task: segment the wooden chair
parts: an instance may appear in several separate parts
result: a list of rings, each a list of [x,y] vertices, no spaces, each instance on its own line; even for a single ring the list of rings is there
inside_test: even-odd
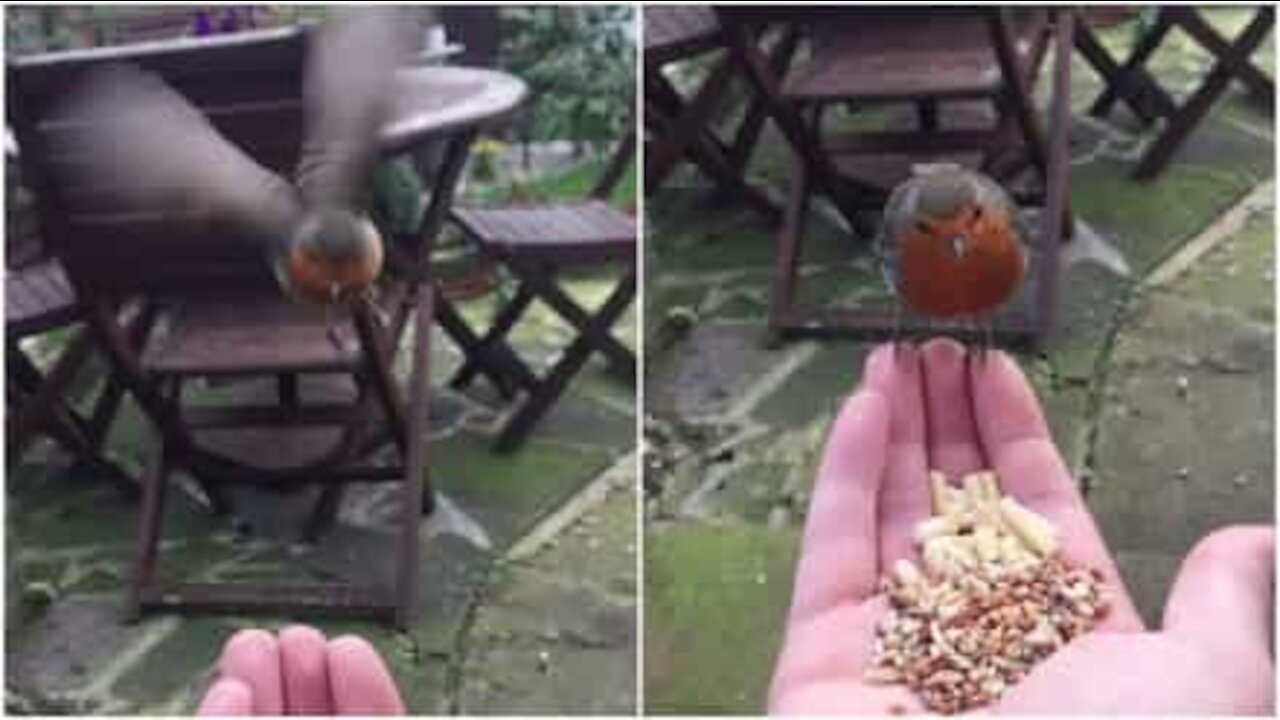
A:
[[[39,433],[47,434],[72,456],[78,468],[108,481],[131,498],[138,494],[137,481],[102,452],[102,446],[123,399],[124,387],[116,375],[109,373],[87,416],[67,401],[71,385],[82,376],[94,354],[95,344],[88,327],[79,327],[47,371],[42,371],[22,347],[25,340],[57,329],[78,326],[83,319],[82,308],[60,262],[45,252],[36,228],[12,227],[6,237],[5,318],[7,377],[6,461],[10,469],[18,463]],[[150,313],[134,307],[129,335],[133,344],[152,319]],[[27,208],[16,188],[10,184],[9,212],[16,216],[25,215]]]
[[[1248,24],[1234,39],[1227,39],[1207,22],[1197,8],[1189,6],[1160,5],[1156,11],[1155,19],[1133,46],[1124,62],[1117,63],[1088,26],[1082,23],[1076,36],[1076,47],[1103,79],[1105,87],[1091,105],[1089,113],[1099,118],[1107,115],[1122,101],[1145,126],[1163,118],[1166,124],[1135,166],[1132,175],[1136,180],[1152,180],[1162,172],[1182,145],[1233,81],[1243,84],[1253,99],[1270,109],[1274,106],[1275,82],[1249,58],[1270,33],[1274,24],[1275,10],[1273,6],[1259,6]],[[1180,104],[1159,84],[1145,66],[1171,32],[1178,28],[1214,57],[1213,65],[1194,91]]]
[[[1029,306],[1000,314],[993,326],[996,341],[1024,347],[1039,344],[1051,326],[1055,308],[1058,246],[1071,227],[1067,198],[1069,98],[1069,49],[1075,23],[1070,12],[1024,11],[1001,8],[781,8],[724,6],[716,8],[732,49],[793,151],[792,186],[778,239],[769,321],[769,337],[774,342],[785,336],[839,333],[867,339],[888,339],[897,329],[890,309],[837,310],[797,306],[796,287],[807,213],[814,193],[826,195],[855,234],[869,241],[874,232],[867,216],[878,215],[892,187],[908,177],[913,163],[945,160],[980,169],[1007,185],[1020,205],[1042,208],[1038,236],[1033,240]],[[807,54],[785,74],[774,72],[757,40],[762,25],[786,23],[799,30]],[[833,106],[858,110],[914,108],[914,116],[871,130],[827,130],[824,120]],[[1033,105],[1032,88],[1051,40],[1056,43],[1050,128],[1047,138]],[[947,330],[964,339],[981,339],[977,328],[954,327]],[[935,330],[929,327],[903,326],[904,336]]]
[[[516,387],[527,392],[526,397],[508,418],[495,441],[495,449],[508,452],[520,446],[594,353],[603,354],[617,373],[635,380],[636,359],[633,352],[611,334],[611,328],[631,304],[635,292],[637,230],[634,218],[613,208],[606,201],[632,162],[636,141],[633,127],[621,141],[588,198],[582,201],[498,208],[454,208],[451,220],[486,254],[505,265],[518,279],[517,294],[502,307],[483,337],[475,335],[448,304],[441,301],[441,319],[461,345],[467,358],[451,382],[456,388],[468,385],[479,373],[487,376],[504,396],[510,397]],[[577,331],[577,336],[541,378],[513,350],[505,339],[535,298],[544,302]],[[563,270],[604,264],[621,265],[624,273],[605,302],[593,312],[581,307],[555,281]]]
[[[257,248],[213,228],[175,238],[172,218],[83,212],[85,188],[65,187],[54,179],[45,143],[58,126],[48,118],[49,108],[85,70],[100,63],[127,61],[157,73],[208,115],[225,135],[270,169],[290,171],[301,142],[301,83],[307,33],[291,29],[18,59],[9,67],[8,108],[21,150],[24,174],[33,180],[40,216],[116,372],[154,425],[160,437],[146,474],[130,603],[132,609],[179,608],[214,610],[323,610],[390,618],[403,628],[411,622],[416,603],[420,516],[434,507],[427,476],[426,411],[433,301],[421,247],[387,249],[400,272],[372,297],[329,309],[306,307],[284,300]],[[170,476],[180,470],[196,478],[214,511],[225,511],[224,484],[247,484],[282,492],[317,486],[321,489],[303,535],[311,540],[334,522],[345,484],[353,482],[400,482],[402,500],[395,578],[373,586],[321,583],[279,586],[256,583],[166,584],[157,580],[157,543]],[[422,86],[418,102],[438,110],[439,117],[394,116],[382,133],[384,151],[403,152],[426,134],[450,139],[421,228],[428,241],[444,218],[478,120],[518,104],[524,86],[477,111],[450,104],[457,94],[483,88],[486,75],[451,78],[446,87]],[[277,391],[248,404],[193,402],[184,391],[195,380],[211,378],[276,378]],[[129,344],[112,309],[123,297],[142,293],[156,304],[159,320],[139,351]],[[407,384],[397,381],[391,362],[412,316],[415,326],[411,373]],[[306,378],[349,382],[344,398],[303,398]],[[290,432],[328,430],[322,444],[300,448],[282,441]],[[393,464],[373,463],[372,453],[389,443],[397,450]],[[413,71],[466,73],[464,69]]]
[[[727,93],[741,73],[734,55],[728,51],[721,28],[710,5],[646,5],[644,9],[645,123],[647,133],[644,182],[646,196],[658,191],[682,158],[691,162],[716,184],[718,191],[727,197],[740,197],[773,223],[781,217],[780,207],[766,192],[746,180],[747,165],[768,117],[760,97],[752,93],[736,130],[726,139],[714,127],[717,111],[723,111]],[[663,72],[665,67],[710,53],[715,54],[714,63],[696,90],[683,96]],[[784,71],[796,49],[796,35],[787,31],[778,41],[771,52],[769,63],[775,73]]]

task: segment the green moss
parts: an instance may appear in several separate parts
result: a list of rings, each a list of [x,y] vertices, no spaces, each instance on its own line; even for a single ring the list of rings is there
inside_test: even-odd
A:
[[[755,417],[779,428],[795,427],[805,424],[817,416],[834,414],[843,400],[852,391],[861,375],[863,363],[870,346],[864,343],[832,342],[823,345],[813,358],[793,372],[786,381],[756,408]]]
[[[1192,297],[1235,309],[1259,322],[1269,324],[1274,323],[1274,279],[1272,275],[1274,258],[1274,232],[1269,211],[1257,216],[1238,234],[1212,250],[1182,277],[1167,289],[1184,297]]]
[[[111,691],[119,697],[137,706],[157,705],[187,688],[207,682],[223,645],[236,628],[223,620],[214,618],[192,618],[182,623],[176,630],[148,652],[146,656],[115,683]]]
[[[789,599],[797,545],[797,536],[740,525],[712,526],[684,526],[649,535],[646,548],[645,681],[647,712],[659,714],[761,713],[780,640],[785,610]]]
[[[430,461],[435,483],[466,510],[488,521],[485,525],[499,543],[514,539],[543,515],[585,484],[607,465],[610,456],[602,450],[591,450],[534,439],[513,454],[499,454],[492,451],[489,438],[473,433],[465,432],[432,444],[430,448]]]
[[[1251,179],[1240,173],[1174,163],[1153,183],[1138,183],[1129,179],[1127,165],[1107,160],[1073,169],[1071,186],[1073,210],[1111,239],[1124,254],[1135,273],[1143,274],[1167,257],[1188,238],[1204,228],[1214,216],[1227,208],[1251,187]]]

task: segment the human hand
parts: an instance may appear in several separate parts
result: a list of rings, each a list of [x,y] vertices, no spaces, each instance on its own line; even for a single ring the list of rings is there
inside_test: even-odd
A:
[[[197,711],[197,715],[404,715],[405,709],[395,683],[377,652],[364,638],[345,636],[329,641],[317,630],[304,626],[292,626],[275,635],[264,630],[255,629],[238,631],[225,644],[219,663],[219,677],[207,691]]]
[[[905,686],[868,685],[860,680],[870,660],[876,626],[888,609],[887,599],[876,590],[879,573],[900,558],[914,558],[913,527],[930,513],[927,469],[938,468],[953,479],[988,465],[1000,476],[1002,490],[1057,525],[1067,562],[1099,570],[1112,598],[1111,610],[1093,631],[1060,648],[987,711],[1016,713],[1120,713],[1274,714],[1273,662],[1269,650],[1274,529],[1258,527],[1226,529],[1203,540],[1185,561],[1166,606],[1163,630],[1147,633],[1099,533],[1052,441],[1035,395],[1016,364],[1002,352],[967,360],[964,348],[951,340],[934,340],[919,348],[880,346],[867,358],[861,385],[843,407],[830,432],[811,501],[786,632],[770,692],[770,711],[781,714],[923,712],[923,706]]]

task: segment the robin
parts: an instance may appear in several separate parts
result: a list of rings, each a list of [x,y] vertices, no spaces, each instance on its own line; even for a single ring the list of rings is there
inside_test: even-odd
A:
[[[277,278],[287,294],[296,299],[324,303],[349,299],[371,287],[379,275],[383,260],[383,249],[380,235],[368,219],[348,211],[328,209],[307,215],[300,224],[292,240],[275,264]]]
[[[885,207],[879,247],[887,282],[895,294],[894,335],[896,339],[901,302],[924,316],[948,319],[971,318],[981,326],[986,340],[990,344],[990,328],[987,320],[993,311],[1013,296],[1024,274],[1027,261],[1023,229],[1018,225],[1017,209],[1008,194],[990,178],[952,164],[921,165],[913,168],[913,176],[894,189]]]

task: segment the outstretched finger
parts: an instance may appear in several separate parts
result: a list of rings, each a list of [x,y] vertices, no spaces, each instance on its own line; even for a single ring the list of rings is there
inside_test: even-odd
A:
[[[254,715],[281,715],[284,709],[279,646],[275,635],[263,629],[249,629],[236,632],[226,643],[219,664],[222,677],[238,679],[250,688]]]
[[[342,715],[401,715],[405,713],[405,707],[395,682],[377,651],[364,639],[354,636],[344,636],[329,642],[327,651],[329,672],[335,713]]]
[[[291,714],[314,715],[330,714],[333,709],[327,662],[327,640],[321,632],[312,627],[296,625],[279,632],[279,641],[286,706]]]
[[[1052,440],[1039,404],[1028,381],[1012,359],[1003,352],[995,352],[971,366],[976,420],[980,435],[1005,492],[1050,521],[1061,533],[1063,554],[1074,563],[1099,570],[1113,591],[1112,608],[1103,626],[1113,629],[1142,629],[1142,623],[1103,539]]]
[[[891,420],[883,478],[881,482],[878,503],[880,566],[887,567],[897,559],[911,557],[914,552],[914,526],[930,514],[925,416],[920,352],[915,347],[883,345],[875,349],[867,359],[864,372],[864,387],[877,390],[888,400]]]
[[[972,361],[963,345],[951,338],[938,338],[925,343],[920,350],[927,424],[928,462],[930,468],[941,470],[950,478],[957,478],[984,468],[983,455],[970,397],[970,380],[968,368]]]
[[[874,593],[878,573],[876,499],[878,486],[883,473],[890,414],[887,399],[877,390],[863,387],[846,401],[831,429],[817,476],[806,522],[797,570],[790,616],[792,625],[801,622],[840,604],[860,601]]]

